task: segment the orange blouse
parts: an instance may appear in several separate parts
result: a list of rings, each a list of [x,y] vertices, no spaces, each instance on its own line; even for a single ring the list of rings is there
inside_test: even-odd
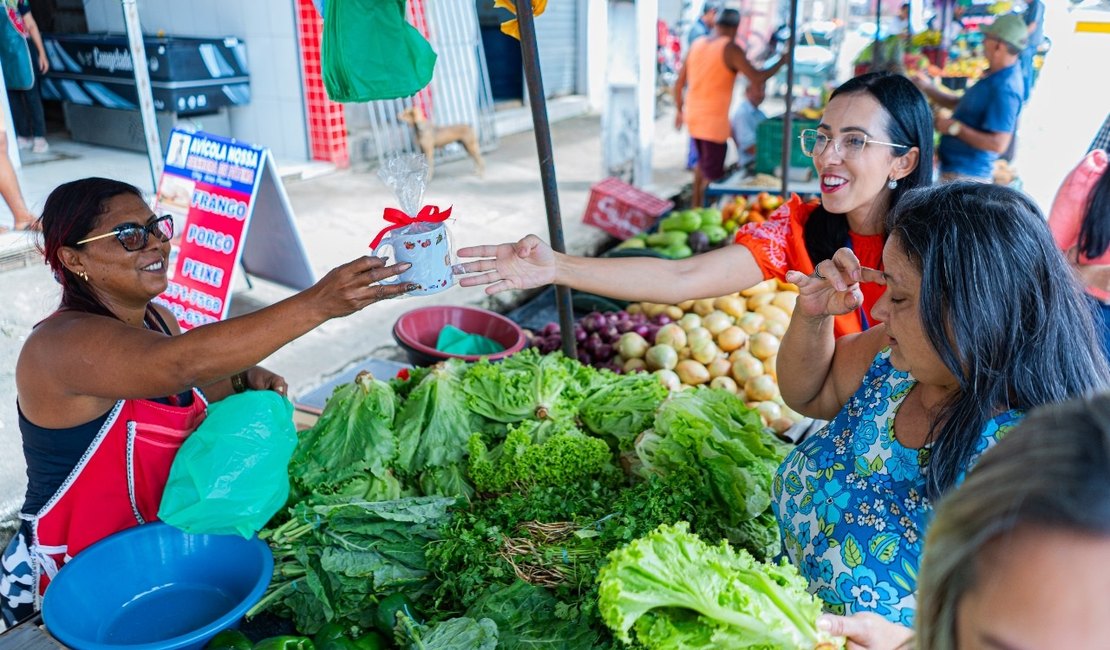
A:
[[[787,270],[794,270],[809,274],[813,273],[815,265],[805,247],[804,228],[812,212],[819,205],[816,201],[805,203],[795,194],[767,218],[765,222],[744,224],[736,233],[735,242],[748,248],[762,271],[765,279],[775,278],[784,281]],[[870,312],[884,290],[884,286],[865,282],[861,287],[864,299],[863,309],[835,317],[834,330],[836,337],[859,332],[877,322]],[[862,265],[881,270],[884,235],[862,235],[849,231],[849,241],[845,242],[854,252]]]

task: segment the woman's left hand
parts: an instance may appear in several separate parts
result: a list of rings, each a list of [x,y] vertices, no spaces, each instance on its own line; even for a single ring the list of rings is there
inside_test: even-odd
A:
[[[862,613],[849,616],[822,615],[817,622],[818,629],[836,636],[847,637],[847,650],[895,650],[912,647],[913,630],[891,622],[876,614],[870,613]]]
[[[254,366],[246,371],[247,388],[254,390],[272,390],[283,396],[287,396],[288,386],[283,377],[260,366]]]
[[[785,280],[798,286],[799,296],[795,310],[805,316],[815,319],[849,313],[863,305],[863,295],[860,286],[861,282],[886,283],[882,273],[874,269],[863,267],[851,249],[841,247],[831,259],[820,262],[815,266],[815,272],[811,275],[792,270],[787,272]]]

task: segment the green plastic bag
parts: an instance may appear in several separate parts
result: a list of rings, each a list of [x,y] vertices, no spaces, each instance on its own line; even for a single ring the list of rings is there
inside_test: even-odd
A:
[[[324,29],[321,52],[323,81],[329,98],[337,102],[360,102],[408,97],[417,93],[431,81],[436,55],[427,41],[405,18],[406,0],[328,0],[324,5]]]
[[[230,396],[209,406],[206,419],[183,443],[172,464],[158,514],[161,520],[187,532],[197,534],[237,534],[250,539],[285,504],[289,493],[288,464],[297,442],[292,403],[274,391],[252,391]]]
[[[471,334],[451,325],[444,325],[437,338],[436,350],[453,354],[477,355],[492,354],[504,351],[504,346],[490,338],[476,334]]]

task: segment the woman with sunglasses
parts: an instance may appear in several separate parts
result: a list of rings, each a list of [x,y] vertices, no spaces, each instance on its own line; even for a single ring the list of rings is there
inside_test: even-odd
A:
[[[333,269],[310,289],[256,312],[182,332],[168,310],[151,302],[167,288],[167,268],[173,232],[172,218],[154,216],[137,188],[115,180],[89,178],[61,185],[47,198],[41,218],[45,257],[62,289],[59,309],[35,326],[22,348],[16,367],[17,403],[29,483],[19,531],[4,552],[0,578],[0,629],[34,612],[49,580],[70,557],[107,535],[155,518],[170,465],[179,446],[204,418],[207,403],[244,390],[272,390],[285,394],[285,379],[256,365],[287,343],[327,321],[412,289],[408,284],[384,285],[378,282],[404,271],[408,265],[386,266],[382,259],[365,257]]]
[[[848,80],[833,93],[818,128],[802,135],[803,152],[812,157],[820,181],[821,204],[805,204],[795,195],[763,223],[744,225],[737,233],[736,244],[682,260],[664,260],[648,257],[624,258],[588,258],[558,254],[532,234],[516,243],[459,249],[459,256],[485,258],[463,264],[464,271],[478,274],[460,279],[463,286],[487,285],[488,295],[511,289],[526,289],[552,283],[611,297],[671,304],[690,299],[716,297],[745,289],[771,277],[783,280],[788,269],[813,272],[814,262],[827,259],[840,247],[851,247],[865,265],[881,269],[884,217],[905,191],[931,183],[933,158],[932,115],[924,97],[906,77],[876,72]],[[859,332],[875,322],[870,310],[882,290],[866,286],[861,309],[836,317],[836,335]]]

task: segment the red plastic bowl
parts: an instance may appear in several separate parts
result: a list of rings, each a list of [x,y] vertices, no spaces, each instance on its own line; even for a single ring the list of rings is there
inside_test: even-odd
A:
[[[484,309],[462,306],[431,306],[416,309],[405,313],[396,321],[393,330],[394,339],[406,352],[411,363],[417,366],[429,366],[449,358],[457,358],[469,361],[475,361],[481,358],[498,359],[508,356],[524,348],[526,341],[522,328],[511,320],[497,313]],[[468,333],[488,337],[505,347],[504,351],[488,355],[467,355],[447,353],[434,349],[440,332],[445,325],[452,325]]]

